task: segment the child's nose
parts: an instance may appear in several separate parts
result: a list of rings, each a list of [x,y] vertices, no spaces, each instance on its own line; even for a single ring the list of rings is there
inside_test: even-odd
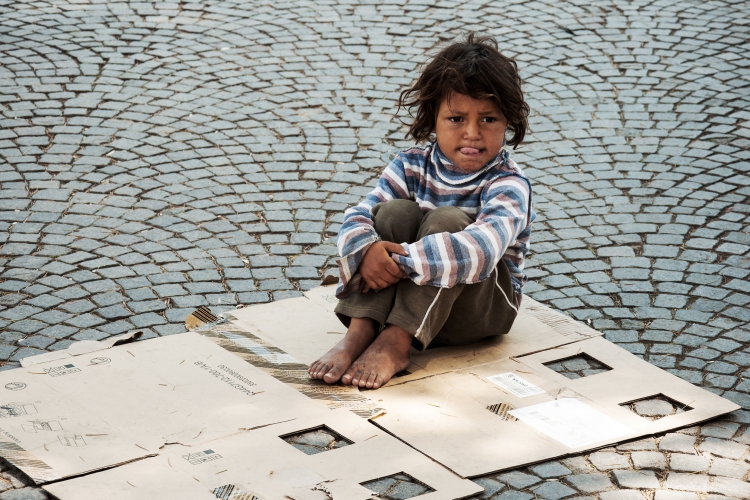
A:
[[[479,125],[474,123],[468,122],[465,130],[465,134],[467,139],[474,139],[480,137],[480,129]]]

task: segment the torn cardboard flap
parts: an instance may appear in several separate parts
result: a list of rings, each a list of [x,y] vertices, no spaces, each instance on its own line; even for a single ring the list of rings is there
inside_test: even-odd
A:
[[[333,313],[328,313],[320,304],[305,297],[297,297],[267,304],[273,307],[249,307],[227,312],[224,316],[243,330],[251,333],[265,340],[272,340],[272,344],[292,356],[301,363],[309,365],[324,354],[343,337],[346,329]]]
[[[86,354],[102,350],[109,349],[125,341],[138,339],[143,335],[143,331],[139,330],[135,330],[122,335],[99,341],[89,340],[84,340],[75,342],[66,349],[37,355],[21,359],[20,363],[22,367],[28,367],[34,365]]]

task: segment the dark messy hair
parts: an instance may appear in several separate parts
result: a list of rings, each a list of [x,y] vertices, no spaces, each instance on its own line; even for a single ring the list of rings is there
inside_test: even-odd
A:
[[[424,67],[416,82],[409,88],[401,92],[398,104],[397,113],[403,106],[414,119],[406,135],[412,137],[418,142],[427,141],[434,130],[440,104],[453,93],[463,94],[478,100],[489,99],[494,102],[507,120],[509,130],[513,131],[513,137],[506,142],[515,148],[523,141],[528,125],[529,106],[524,100],[521,81],[516,62],[500,53],[497,42],[490,36],[479,35],[472,32],[462,41],[454,43],[443,49]],[[411,111],[416,108],[416,118]]]

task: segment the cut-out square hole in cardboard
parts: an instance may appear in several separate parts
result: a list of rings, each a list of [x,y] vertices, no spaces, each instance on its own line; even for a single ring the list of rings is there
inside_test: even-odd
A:
[[[626,407],[641,417],[654,421],[667,416],[683,413],[694,409],[686,404],[681,403],[662,394],[658,394],[650,397],[619,404]]]
[[[417,480],[404,472],[400,472],[389,476],[361,483],[362,486],[376,493],[378,498],[385,500],[398,500],[412,498],[436,491],[429,486]]]
[[[594,375],[605,372],[610,371],[612,368],[585,353],[580,353],[573,356],[545,363],[544,366],[570,379],[576,379]]]
[[[296,432],[279,437],[307,455],[312,455],[339,448],[353,444],[353,442],[324,425],[315,428]]]

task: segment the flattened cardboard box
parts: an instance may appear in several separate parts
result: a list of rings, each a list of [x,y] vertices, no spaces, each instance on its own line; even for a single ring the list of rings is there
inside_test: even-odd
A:
[[[374,423],[464,477],[472,477],[597,448],[698,423],[738,409],[738,405],[669,374],[600,337],[599,333],[526,297],[510,334],[467,346],[430,349],[420,353],[412,351],[411,364],[406,372],[376,391],[361,391],[385,411],[371,416]],[[303,297],[231,311],[225,315],[239,331],[277,348],[308,365],[326,352],[343,336],[344,328],[333,313],[336,302],[333,285],[308,291]],[[597,360],[605,367],[595,374],[571,380],[551,369],[548,364],[571,359],[582,355]],[[653,397],[674,401],[679,411],[675,414],[654,420],[637,415],[630,408],[630,403]]]
[[[187,333],[117,346],[102,343],[102,351],[79,346],[48,361],[28,357],[24,367],[0,374],[1,415],[0,420],[0,454],[40,484],[64,480],[44,487],[63,500],[83,498],[143,498],[148,491],[162,498],[217,498],[212,491],[236,484],[238,492],[247,490],[259,498],[310,498],[327,488],[338,493],[339,498],[369,498],[372,493],[358,483],[404,472],[435,489],[428,497],[438,499],[463,498],[482,490],[479,486],[451,472],[344,408],[332,411],[199,334]],[[279,436],[323,426],[332,429],[353,444],[308,457]],[[368,460],[367,467],[356,467],[355,457],[361,455]],[[282,471],[274,477],[267,477],[272,469]],[[284,481],[297,475],[305,480]]]
[[[328,499],[363,500],[372,498],[374,493],[360,484],[399,473],[405,473],[436,490],[419,496],[429,500],[462,498],[480,492],[482,488],[451,473],[438,464],[344,409],[330,411],[317,404],[317,411],[296,420],[236,434],[194,447],[179,447],[158,456],[87,476],[44,486],[47,491],[64,500],[69,498],[82,499],[116,498],[122,500],[153,498],[181,500],[185,498],[234,498],[224,494],[249,495],[265,500],[278,499]],[[313,455],[306,455],[278,437],[302,429],[319,428],[322,424],[338,431],[355,444]],[[169,491],[164,488],[165,478],[171,487]]]
[[[604,340],[596,332],[527,298],[510,334],[465,347],[432,349],[413,355],[409,370],[376,392],[323,384],[307,378],[306,367],[338,341],[345,331],[332,312],[335,302],[333,287],[320,287],[302,297],[230,312],[225,323],[192,333],[118,346],[79,345],[65,352],[24,359],[25,368],[0,374],[0,388],[5,387],[5,401],[0,408],[0,453],[41,484],[114,466],[120,467],[45,486],[61,499],[86,498],[84,491],[106,492],[110,498],[143,498],[144,493],[180,498],[315,498],[327,489],[342,498],[360,498],[362,481],[403,471],[436,490],[424,498],[462,498],[481,490],[389,436],[397,437],[463,477],[471,477],[586,450],[703,421],[739,408],[734,404],[680,380]],[[281,431],[297,431],[323,425],[358,436],[371,431],[384,445],[372,458],[377,465],[365,479],[355,458],[368,440],[307,458],[280,439]],[[627,403],[659,394],[681,403],[686,411],[651,422],[630,412]],[[546,366],[584,353],[610,369],[572,381]],[[210,460],[205,474],[184,459],[222,446],[227,466],[214,471],[220,460]],[[353,464],[347,476],[317,466],[330,459],[337,469]],[[403,463],[391,460],[392,455],[407,457]],[[255,441],[267,444],[254,449]],[[134,474],[142,483],[134,486]]]

